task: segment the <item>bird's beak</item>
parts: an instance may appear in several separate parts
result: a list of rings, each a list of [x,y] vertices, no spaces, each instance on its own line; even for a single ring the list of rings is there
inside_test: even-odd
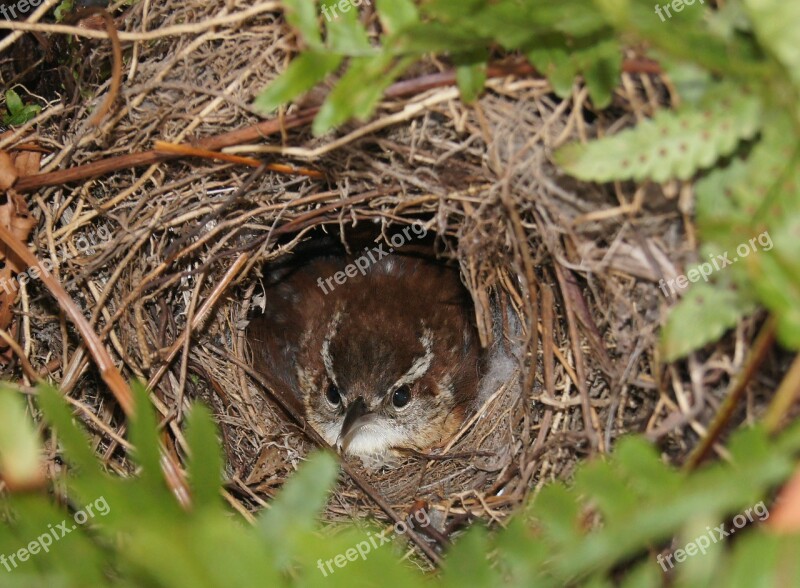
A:
[[[342,428],[337,441],[337,445],[342,446],[350,433],[355,431],[358,427],[355,426],[359,419],[368,412],[366,403],[363,398],[364,397],[359,396],[351,403],[346,412]]]

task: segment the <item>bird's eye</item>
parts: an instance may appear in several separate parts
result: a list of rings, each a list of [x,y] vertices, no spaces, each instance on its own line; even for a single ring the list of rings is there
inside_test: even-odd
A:
[[[336,406],[340,404],[341,400],[341,396],[339,391],[337,387],[332,383],[328,387],[326,394],[326,398],[331,405]]]
[[[392,396],[392,401],[393,405],[397,408],[401,408],[408,404],[410,400],[411,396],[411,392],[408,386],[405,385],[395,390]]]

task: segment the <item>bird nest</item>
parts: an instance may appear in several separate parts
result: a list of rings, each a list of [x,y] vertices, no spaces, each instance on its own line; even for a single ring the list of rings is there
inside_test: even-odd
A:
[[[463,104],[444,64],[425,62],[392,87],[370,122],[348,125],[329,137],[313,138],[307,127],[308,113],[321,99],[315,93],[266,124],[250,106],[255,95],[286,66],[296,42],[274,3],[255,3],[246,10],[223,0],[133,4],[115,18],[119,30],[150,33],[123,43],[127,58],[120,97],[97,128],[85,124],[109,88],[102,75],[112,57],[107,41],[79,40],[71,50],[82,65],[73,95],[53,96],[39,118],[1,140],[0,149],[33,142],[51,154],[42,161],[45,172],[128,156],[128,161],[91,178],[65,180],[23,195],[37,223],[29,242],[37,255],[58,261],[54,273],[85,313],[127,376],[148,382],[172,448],[183,451],[182,420],[189,402],[200,398],[214,409],[227,458],[227,499],[242,512],[258,510],[314,447],[303,427],[259,381],[249,364],[244,332],[263,264],[286,254],[316,231],[368,222],[385,227],[421,222],[434,234],[440,255],[457,260],[472,297],[482,345],[493,349],[493,369],[483,383],[487,400],[444,449],[433,455],[406,455],[397,467],[373,471],[351,462],[327,509],[331,520],[406,510],[424,499],[442,531],[451,531],[470,518],[501,519],[547,480],[568,477],[582,456],[608,450],[618,435],[645,430],[672,456],[682,455],[695,439],[682,425],[709,417],[707,407],[691,407],[694,389],[683,372],[659,373],[656,336],[664,305],[656,281],[678,274],[676,266],[694,251],[681,185],[660,189],[618,185],[609,190],[579,184],[563,176],[549,159],[555,147],[624,126],[654,111],[670,94],[658,76],[625,73],[611,109],[598,119],[580,85],[567,100],[557,99],[546,81],[534,75],[494,75],[476,104]],[[17,335],[33,368],[56,381],[93,433],[98,451],[112,468],[127,472],[122,413],[105,390],[82,342],[38,281],[23,285]],[[125,155],[148,152],[156,140],[203,145],[323,173],[324,177],[308,177],[199,158]],[[742,324],[735,341],[750,338],[752,325]],[[740,363],[732,342],[719,353]],[[6,354],[6,372],[13,375],[17,366]],[[13,68],[4,62],[3,76],[14,77]]]

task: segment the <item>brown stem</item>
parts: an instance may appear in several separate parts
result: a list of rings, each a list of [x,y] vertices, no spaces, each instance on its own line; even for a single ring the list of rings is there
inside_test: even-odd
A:
[[[131,390],[114,363],[107,350],[82,313],[58,281],[44,268],[26,245],[0,223],[0,240],[4,243],[29,267],[36,268],[42,281],[77,328],[99,369],[102,378],[127,416],[131,416],[135,409]],[[161,465],[168,484],[183,506],[188,507],[190,503],[190,495],[181,470],[171,453],[169,453],[161,446]]]
[[[75,12],[72,18],[78,20],[90,15],[97,14],[101,16],[104,22],[112,47],[113,60],[111,80],[107,96],[89,120],[87,124],[95,127],[99,126],[103,119],[111,108],[118,95],[121,86],[123,62],[121,46],[119,36],[113,19],[106,9],[95,7],[86,7]]]
[[[768,432],[775,433],[780,427],[793,403],[797,401],[800,396],[800,354],[798,354],[793,361],[788,372],[784,377],[769,406],[763,422]]]
[[[13,188],[20,192],[29,192],[43,187],[54,186],[98,176],[122,170],[175,159],[180,155],[162,153],[152,150],[108,158],[68,169],[20,178]],[[198,148],[214,151],[218,151],[224,148],[255,141],[278,132],[307,125],[315,118],[319,108],[314,107],[301,110],[292,116],[265,121],[252,126],[205,138],[196,143]],[[414,79],[397,82],[387,89],[385,96],[389,98],[398,98],[415,95],[433,88],[455,85],[456,81],[456,71],[448,71],[439,73],[424,75]],[[488,77],[502,77],[510,75],[522,76],[535,74],[536,70],[525,61],[508,64],[493,65],[488,68]],[[657,63],[644,60],[626,60],[623,64],[623,70],[629,73],[659,73],[660,69]]]
[[[776,324],[774,318],[770,317],[763,326],[753,345],[748,359],[743,369],[734,382],[706,435],[692,453],[685,464],[684,470],[689,471],[694,470],[707,456],[716,440],[727,425],[749,383],[766,357],[775,340]]]

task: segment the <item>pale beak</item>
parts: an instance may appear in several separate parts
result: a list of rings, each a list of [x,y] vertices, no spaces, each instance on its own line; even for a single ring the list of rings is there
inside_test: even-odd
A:
[[[349,441],[348,436],[352,436],[351,433],[355,433],[360,427],[355,425],[361,418],[368,413],[367,405],[363,398],[359,396],[351,403],[346,412],[342,428],[337,440],[337,446],[343,446],[346,450],[346,445]]]

